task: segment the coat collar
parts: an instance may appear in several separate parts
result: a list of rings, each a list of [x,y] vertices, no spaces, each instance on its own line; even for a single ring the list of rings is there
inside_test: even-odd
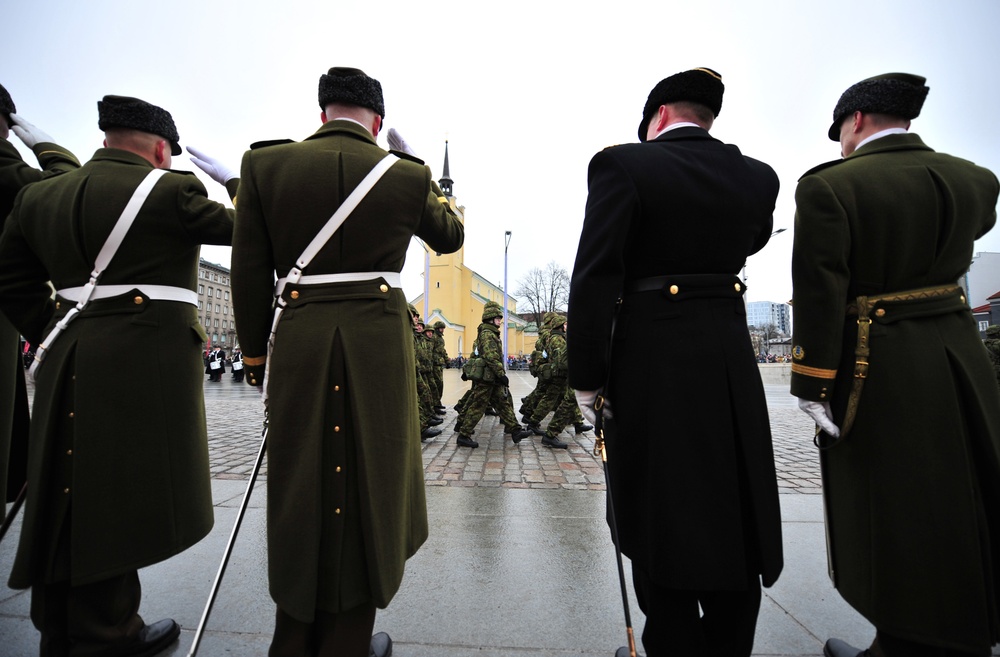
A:
[[[699,127],[687,126],[678,128],[663,133],[653,140],[646,143],[652,143],[688,139],[705,139],[715,141],[715,138],[711,136],[707,130]]]
[[[141,156],[132,152],[116,148],[109,148],[105,147],[97,150],[90,161],[111,161],[138,165],[153,169],[153,165],[148,160]]]
[[[358,124],[351,121],[341,120],[334,119],[321,125],[314,134],[307,138],[308,140],[338,135],[350,136],[364,140],[376,145],[376,140],[367,130]]]
[[[904,134],[891,134],[874,140],[864,145],[849,155],[845,160],[847,160],[872,154],[892,151],[907,150],[924,150],[931,151],[934,150],[925,145],[917,134],[913,133],[908,133]]]
[[[847,157],[817,165],[800,176],[799,180],[807,176],[837,165],[863,157],[874,154],[898,151],[916,151],[920,150],[934,152],[931,148],[925,145],[917,134],[913,133],[893,134],[877,139],[866,144],[852,153]]]

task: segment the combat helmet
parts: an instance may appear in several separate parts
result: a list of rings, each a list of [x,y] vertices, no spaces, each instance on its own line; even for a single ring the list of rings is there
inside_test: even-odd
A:
[[[566,318],[562,315],[555,312],[549,313],[543,327],[551,331],[559,329],[566,322]]]
[[[493,301],[487,301],[484,308],[482,316],[482,321],[485,322],[492,320],[494,318],[503,316],[503,311],[500,305]]]
[[[446,324],[442,321],[438,320],[433,324],[433,328],[436,329],[446,328]]]

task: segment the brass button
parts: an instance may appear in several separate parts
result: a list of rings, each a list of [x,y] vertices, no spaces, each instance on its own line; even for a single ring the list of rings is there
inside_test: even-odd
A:
[[[679,289],[677,285],[672,285],[669,289],[670,294],[675,295],[679,293]]]
[[[67,450],[67,455],[71,455],[70,456],[73,454],[73,450],[72,449],[68,449],[70,450]]]
[[[143,298],[140,296],[136,296],[133,300],[136,305],[139,305],[143,303]]]
[[[884,317],[886,313],[885,309],[881,308],[878,308],[875,313],[877,317]]]
[[[57,310],[60,309],[61,305],[61,302],[56,301],[58,302],[55,303],[55,307]]]
[[[966,301],[966,297],[963,295],[960,296],[960,301],[963,303],[967,302]]]
[[[825,392],[820,394],[820,398],[823,399],[827,396]]]
[[[295,299],[299,298],[299,293],[297,290],[293,290],[290,294],[291,299]]]
[[[340,426],[334,426],[334,432],[339,432],[340,430]]]
[[[741,284],[739,283],[735,283],[734,286],[735,291],[737,292],[741,292],[742,288]]]
[[[335,385],[333,389],[334,389],[335,392],[339,392],[340,391],[340,387],[339,385]]]
[[[248,380],[251,385],[256,385],[256,380],[252,377],[251,376]]]
[[[66,487],[68,488],[64,488],[64,494],[68,494],[70,492],[70,488]]]
[[[342,468],[339,466],[337,466],[335,470],[338,474],[339,473],[342,471]]]
[[[388,292],[389,288],[386,284],[381,284],[379,290],[384,293]]]
[[[70,412],[69,415],[70,418],[74,418],[75,417],[75,413],[74,412]]]
[[[336,508],[335,510],[335,514],[339,515],[341,513],[341,509],[340,508]]]

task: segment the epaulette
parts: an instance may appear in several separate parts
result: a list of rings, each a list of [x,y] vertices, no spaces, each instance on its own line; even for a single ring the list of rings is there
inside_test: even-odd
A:
[[[846,161],[843,157],[842,159],[835,160],[823,163],[816,166],[812,168],[800,176],[799,180],[805,177],[813,174],[825,169]]]
[[[425,165],[424,161],[415,156],[401,151],[390,149],[389,152],[394,155],[401,158],[414,162],[421,165]]]
[[[272,140],[255,142],[250,145],[250,149],[254,150],[271,146],[293,143],[295,143],[294,140],[288,139],[279,139],[277,140]]]

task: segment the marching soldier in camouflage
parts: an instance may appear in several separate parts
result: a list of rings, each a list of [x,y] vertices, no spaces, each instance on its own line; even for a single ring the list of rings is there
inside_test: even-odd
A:
[[[983,342],[988,354],[997,376],[998,384],[1000,384],[1000,326],[992,325],[985,330],[986,338]]]
[[[566,317],[556,314],[549,324],[550,334],[546,343],[548,362],[540,367],[540,380],[544,377],[547,369],[548,379],[531,414],[528,426],[534,434],[543,436],[542,444],[552,448],[567,449],[568,444],[558,439],[558,435],[569,424],[574,423],[577,435],[593,428],[577,419],[579,412],[574,391],[569,386],[567,381],[568,363],[566,344]],[[550,412],[555,412],[545,431],[541,430],[540,424]]]
[[[435,426],[443,423],[437,412],[437,371],[434,340],[433,335],[434,331],[433,327],[424,324],[420,333],[418,362],[425,385],[424,397],[421,402],[431,416],[430,425]]]
[[[527,397],[523,398],[521,410],[522,420],[536,435],[544,436],[546,432],[541,429],[540,424],[549,412],[558,411],[562,403],[559,391],[551,389],[566,382],[552,375],[552,365],[549,355],[549,342],[553,329],[565,325],[565,318],[557,313],[549,312],[544,315],[542,332],[533,353],[531,366],[533,373],[538,379],[535,389]],[[575,394],[570,387],[568,394],[572,397],[573,409],[566,408],[563,412],[571,414],[568,419],[560,416],[561,426],[555,431],[555,416],[549,425],[552,435],[557,435],[569,424],[573,424],[576,434],[581,434],[594,428],[585,422],[576,400]],[[536,409],[548,393],[548,407],[543,415],[534,422],[532,417]],[[562,393],[565,398],[567,393]]]
[[[410,303],[409,308],[414,327],[414,335],[415,375],[417,387],[417,399],[421,442],[441,434],[441,430],[434,427],[442,422],[435,415],[431,406],[429,388],[426,375],[429,366],[427,358],[426,341],[423,331],[423,322],[415,308]]]
[[[543,316],[538,338],[535,343],[530,359],[529,372],[536,380],[535,386],[531,393],[521,399],[522,403],[519,412],[522,417],[522,422],[529,423],[531,415],[543,391],[544,381],[541,376],[540,367],[548,362],[548,357],[546,349],[546,344],[551,331],[549,325],[556,313],[546,312]]]
[[[434,323],[433,328],[434,332],[432,336],[434,343],[434,381],[436,388],[435,407],[439,414],[444,414],[445,407],[442,402],[443,390],[443,370],[447,364],[448,360],[448,355],[443,335],[446,328],[445,322],[439,320]]]
[[[482,381],[474,384],[468,401],[456,429],[458,434],[457,443],[461,446],[476,448],[479,444],[471,436],[487,408],[492,405],[496,409],[505,428],[505,433],[510,433],[515,445],[531,433],[520,426],[514,413],[508,390],[509,381],[506,375],[498,328],[503,319],[503,311],[499,304],[491,301],[486,303],[478,331],[479,352],[485,361],[484,376]]]

